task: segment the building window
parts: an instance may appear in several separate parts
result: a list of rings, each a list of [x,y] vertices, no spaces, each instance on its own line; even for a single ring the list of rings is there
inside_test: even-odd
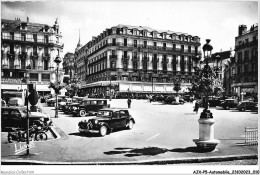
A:
[[[48,60],[44,60],[44,70],[48,70]]]
[[[38,74],[36,73],[30,73],[30,81],[38,81]]]
[[[136,70],[137,70],[137,62],[134,62],[133,65],[133,69]]]
[[[191,46],[188,46],[188,52],[191,53]]]
[[[44,35],[44,43],[49,43],[48,35]]]
[[[184,49],[184,45],[181,45],[181,50],[183,53]]]
[[[173,50],[176,50],[176,44],[173,44]]]
[[[26,41],[26,34],[25,33],[21,33],[21,41]]]
[[[163,50],[166,50],[166,43],[163,43]]]
[[[144,41],[144,48],[147,48],[147,41]]]
[[[47,56],[48,56],[48,47],[44,47],[44,55]]]
[[[124,38],[124,46],[127,46],[127,40],[128,39]]]
[[[42,74],[42,81],[50,81],[50,74]]]
[[[249,59],[249,50],[246,50],[244,53],[244,59],[247,60]]]
[[[116,38],[113,38],[112,41],[112,46],[116,46]]]
[[[245,43],[248,43],[249,41],[248,37],[245,41]]]
[[[137,47],[137,40],[134,40],[134,47]]]
[[[10,44],[10,54],[14,54],[14,45],[12,44]]]
[[[256,72],[256,64],[252,64],[252,71],[255,72]]]
[[[36,42],[37,42],[37,34],[33,34],[33,41]]]
[[[14,40],[14,32],[10,32],[10,39],[13,40]]]
[[[124,51],[124,58],[127,58],[127,51]]]

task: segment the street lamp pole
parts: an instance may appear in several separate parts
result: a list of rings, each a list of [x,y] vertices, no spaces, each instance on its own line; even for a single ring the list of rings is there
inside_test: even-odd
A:
[[[216,139],[214,139],[214,125],[215,121],[212,114],[208,108],[208,99],[209,91],[210,91],[212,87],[211,87],[214,80],[212,79],[215,77],[214,73],[208,63],[209,59],[211,55],[211,51],[213,48],[210,43],[210,39],[206,39],[207,43],[203,46],[203,50],[206,63],[206,64],[201,71],[200,69],[199,76],[197,77],[199,80],[199,89],[203,87],[203,91],[205,91],[205,105],[204,103],[205,108],[201,114],[199,121],[198,119],[199,125],[199,139],[193,139],[193,140],[197,146],[201,151],[213,151],[217,145],[220,141]]]
[[[110,102],[112,100],[111,87],[111,69],[110,72]]]
[[[54,61],[57,65],[56,80],[57,86],[57,88],[59,84],[58,79],[59,65],[61,61],[59,56],[57,56]],[[56,96],[56,105],[55,114],[55,118],[58,118],[58,94],[59,93],[55,92]]]

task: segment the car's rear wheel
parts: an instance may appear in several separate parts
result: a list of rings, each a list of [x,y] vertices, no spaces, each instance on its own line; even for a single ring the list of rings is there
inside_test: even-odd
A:
[[[128,123],[127,129],[128,128],[130,130],[133,128],[134,124],[133,120],[130,120]]]
[[[226,109],[229,109],[229,106],[227,106]]]
[[[35,140],[38,141],[47,140],[48,138],[47,134],[44,132],[38,132],[35,136]]]
[[[80,110],[79,114],[81,118],[82,117],[85,117],[86,115],[86,111],[84,110]]]
[[[107,127],[105,126],[101,126],[99,130],[99,132],[100,136],[104,137],[107,133]]]

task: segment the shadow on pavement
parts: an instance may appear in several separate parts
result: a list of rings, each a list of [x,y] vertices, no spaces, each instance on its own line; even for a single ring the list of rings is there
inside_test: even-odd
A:
[[[96,133],[90,133],[92,132],[81,134],[83,133],[77,132],[75,133],[71,133],[67,135],[71,135],[83,137],[102,137],[98,135],[100,134]]]
[[[115,150],[113,151],[104,152],[104,154],[108,155],[123,154],[127,157],[144,156],[154,156],[160,154],[162,154],[168,152],[177,152],[181,153],[188,152],[200,153],[204,153],[206,152],[202,151],[196,147],[179,148],[171,149],[162,148],[154,147],[149,147],[145,148],[115,148]]]

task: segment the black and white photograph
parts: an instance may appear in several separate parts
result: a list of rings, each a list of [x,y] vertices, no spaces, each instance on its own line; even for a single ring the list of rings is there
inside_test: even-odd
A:
[[[11,1],[1,0],[1,174],[158,174],[259,174],[258,149],[258,39],[259,1],[220,1],[122,0],[79,0]]]

